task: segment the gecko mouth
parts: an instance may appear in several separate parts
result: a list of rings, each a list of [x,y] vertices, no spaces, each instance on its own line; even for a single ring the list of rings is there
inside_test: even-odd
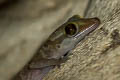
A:
[[[69,52],[68,52],[64,54],[63,57],[67,57]]]

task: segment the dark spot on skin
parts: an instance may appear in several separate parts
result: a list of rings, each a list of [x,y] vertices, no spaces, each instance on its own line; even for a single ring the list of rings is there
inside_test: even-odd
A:
[[[55,45],[57,46],[55,47],[60,48],[60,45],[58,44]]]
[[[44,44],[44,47],[48,48],[49,46],[46,44]]]

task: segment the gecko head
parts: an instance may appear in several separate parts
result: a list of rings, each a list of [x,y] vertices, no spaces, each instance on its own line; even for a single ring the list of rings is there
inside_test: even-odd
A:
[[[54,59],[58,59],[62,56],[67,56],[67,53],[72,49],[87,35],[91,32],[95,30],[99,25],[100,24],[100,20],[99,19],[95,17],[96,18],[81,18],[77,15],[78,16],[74,15],[76,16],[71,17],[67,22],[62,25],[57,29],[56,30],[56,31],[52,33],[47,42],[46,42],[42,48],[42,53],[44,53],[45,57],[45,58],[49,59],[54,58]],[[45,44],[48,46],[49,47],[45,47]]]
[[[83,38],[91,32],[95,30],[99,25],[100,24],[100,20],[99,19],[95,17],[96,18],[78,18],[78,15],[76,18],[75,15],[72,19],[71,17],[69,21],[68,19],[68,23],[67,21],[63,26],[62,31],[65,33],[58,39],[62,41],[60,42],[58,51],[59,53],[58,55],[60,56],[64,55],[62,56],[67,56],[68,52],[76,46]],[[59,56],[55,56],[57,57]]]

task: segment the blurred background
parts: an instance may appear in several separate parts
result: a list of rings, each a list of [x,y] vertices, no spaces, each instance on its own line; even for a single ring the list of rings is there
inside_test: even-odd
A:
[[[83,17],[88,4],[91,1],[87,0],[0,0],[0,80],[8,80],[20,71],[24,66],[33,56],[36,52],[36,51],[39,47],[48,37],[58,26],[62,24],[70,17],[76,14],[78,14]]]

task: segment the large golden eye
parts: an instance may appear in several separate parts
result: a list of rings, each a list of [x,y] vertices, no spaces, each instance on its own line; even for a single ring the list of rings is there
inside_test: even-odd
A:
[[[65,28],[65,33],[69,36],[74,36],[77,32],[77,26],[76,25],[71,23],[71,24],[66,25]]]

